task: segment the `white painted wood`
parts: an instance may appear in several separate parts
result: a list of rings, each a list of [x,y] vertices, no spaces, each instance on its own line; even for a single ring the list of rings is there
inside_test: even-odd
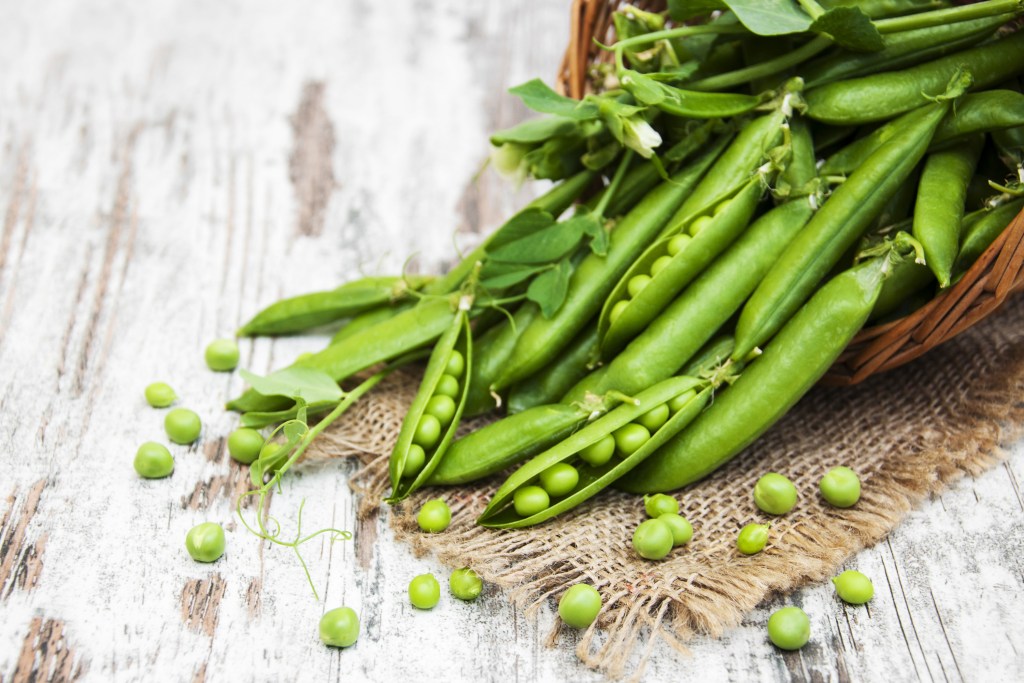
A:
[[[516,613],[494,589],[472,606],[446,599],[431,613],[413,613],[404,595],[408,579],[423,570],[446,575],[432,558],[414,558],[380,522],[358,529],[345,476],[352,466],[337,463],[299,473],[272,506],[287,527],[299,500],[306,496],[306,528],[330,525],[358,531],[354,542],[309,545],[305,554],[325,601],[317,603],[288,550],[262,547],[234,523],[228,493],[245,475],[216,456],[233,419],[219,406],[242,387],[236,375],[211,374],[202,366],[202,347],[275,297],[331,286],[360,272],[393,272],[411,252],[425,271],[452,257],[451,236],[461,226],[463,246],[524,200],[487,174],[475,190],[466,187],[487,153],[487,131],[514,122],[523,112],[502,90],[535,75],[553,75],[567,34],[568,4],[534,0],[482,3],[436,0],[387,2],[148,2],[43,0],[0,5],[0,202],[0,512],[13,569],[0,589],[0,680],[21,680],[34,665],[41,680],[83,669],[88,680],[600,680],[577,663],[570,634],[554,650],[543,647],[553,616],[547,608],[534,620]],[[720,640],[699,639],[688,658],[658,645],[647,671],[649,680],[1006,680],[1024,673],[1022,499],[1024,449],[1017,445],[1009,462],[923,506],[885,542],[849,563],[875,577],[879,595],[869,608],[843,608],[823,584],[788,597],[813,615],[814,641],[800,653],[782,656],[764,641],[763,624],[775,601]],[[311,83],[324,84],[320,112],[333,126],[335,144],[328,160],[336,181],[316,234],[302,234],[288,163],[296,139],[290,123]],[[168,481],[140,482],[130,466],[138,443],[161,436],[161,414],[143,404],[142,387],[165,378],[206,421],[204,442],[196,448],[175,447],[176,473]],[[324,607],[345,603],[361,612],[364,627],[358,646],[341,652],[320,646],[315,625]],[[190,562],[182,545],[188,527],[206,519],[229,525],[227,556],[211,567]],[[260,371],[317,345],[311,339],[243,344],[243,364]],[[184,586],[217,609],[182,620]],[[36,513],[24,512],[38,490]]]

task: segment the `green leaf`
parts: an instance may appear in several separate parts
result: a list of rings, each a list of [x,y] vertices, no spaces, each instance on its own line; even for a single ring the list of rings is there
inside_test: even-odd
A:
[[[568,259],[564,259],[556,266],[536,277],[531,283],[527,291],[527,298],[535,302],[540,306],[542,314],[545,318],[551,318],[563,303],[568,289],[569,278],[572,271],[572,266]]]
[[[555,221],[551,214],[538,208],[527,208],[515,215],[493,234],[488,246],[489,251],[544,229],[552,225]]]
[[[591,104],[560,95],[553,90],[539,79],[535,79],[509,89],[510,93],[520,98],[527,107],[540,113],[553,114],[579,120],[594,119],[597,115],[596,108]]]
[[[716,10],[722,9],[726,6],[719,0],[668,0],[668,5],[669,15],[672,20],[679,22],[687,20],[697,16],[704,15]]]
[[[581,161],[585,167],[591,170],[599,170],[603,168],[613,161],[623,149],[617,141],[612,141],[602,146],[587,152],[581,157]]]
[[[492,266],[501,266],[508,269],[504,272],[487,277],[487,273],[489,269],[486,264],[482,274],[481,286],[487,289],[501,289],[513,286],[546,269],[545,266],[526,266],[519,264],[506,264],[491,262]]]
[[[881,35],[868,16],[857,6],[839,6],[827,11],[816,19],[810,26],[811,30],[817,33],[826,35],[839,45],[849,50],[863,52],[876,52],[885,49],[885,43]]]
[[[581,126],[580,122],[564,117],[553,116],[530,119],[508,129],[494,133],[490,139],[492,145],[499,146],[508,142],[524,144],[532,144],[541,143],[555,137],[569,136],[581,133]]]
[[[254,374],[243,369],[240,373],[256,392],[265,396],[283,396],[307,404],[340,401],[345,394],[331,376],[314,368],[302,366],[293,366],[272,373],[263,377]]]
[[[591,238],[590,247],[592,252],[599,256],[606,256],[608,247],[608,234],[604,227],[603,223],[597,215],[584,208],[569,220],[572,221],[578,221],[584,234]]]
[[[735,13],[742,24],[753,33],[760,35],[780,35],[807,31],[811,25],[811,19],[802,9],[796,0],[722,0]]]
[[[546,263],[559,260],[577,247],[584,233],[583,223],[574,217],[566,221],[552,225],[527,237],[511,242],[489,252],[490,258],[499,261],[524,264]]]

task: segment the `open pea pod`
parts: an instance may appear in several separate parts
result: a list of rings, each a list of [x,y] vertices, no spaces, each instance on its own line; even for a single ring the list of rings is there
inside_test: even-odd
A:
[[[647,249],[619,281],[604,305],[599,322],[599,332],[602,358],[610,359],[651,322],[674,298],[744,231],[754,214],[763,192],[761,176],[754,176],[734,195],[680,226],[680,232],[664,237]]]
[[[480,526],[509,529],[535,525],[570,509],[592,497],[630,471],[698,416],[712,395],[712,386],[708,381],[692,377],[675,377],[664,381],[637,395],[634,403],[625,403],[584,427],[570,437],[532,459],[513,473],[499,489],[477,521]],[[555,497],[545,508],[524,516],[519,514],[514,503],[516,491],[528,486],[551,467],[568,461],[574,464],[578,479],[573,489]],[[580,453],[612,437],[615,432],[632,424],[646,431],[638,421],[661,406],[666,413],[673,404],[676,411],[654,429],[652,434],[637,448],[623,458],[612,456],[601,464],[590,464]]]
[[[432,352],[418,392],[405,418],[389,462],[392,495],[386,501],[393,504],[402,500],[426,482],[437,467],[453,439],[466,403],[468,379],[472,362],[472,343],[469,316],[471,297],[463,296],[460,300],[458,309],[450,327],[439,339]]]

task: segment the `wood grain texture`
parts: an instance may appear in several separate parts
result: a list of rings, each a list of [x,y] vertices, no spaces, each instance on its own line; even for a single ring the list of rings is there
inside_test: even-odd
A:
[[[257,542],[234,519],[233,499],[245,487],[245,472],[227,458],[222,441],[235,422],[220,406],[242,387],[238,375],[207,372],[201,349],[277,297],[330,287],[363,273],[397,273],[409,253],[421,271],[435,271],[494,226],[534,190],[514,191],[488,171],[472,181],[487,155],[487,132],[519,121],[525,112],[503,90],[536,75],[554,76],[567,35],[568,3],[534,0],[476,3],[449,0],[248,2],[43,0],[0,5],[0,150],[0,495],[0,679],[7,680],[485,680],[601,680],[575,662],[573,633],[554,633],[555,648],[547,648],[553,605],[541,604],[535,616],[519,614],[492,587],[473,605],[446,598],[431,613],[412,610],[405,596],[408,579],[427,570],[446,577],[438,563],[395,544],[383,518],[359,522],[346,480],[351,462],[301,469],[271,506],[287,532],[294,532],[297,507],[305,497],[304,528],[331,526],[355,531],[354,541],[309,543],[303,551],[323,600],[316,603],[294,556],[286,549]],[[1018,679],[1024,668],[1024,565],[1023,449],[1007,443],[1012,454],[1003,466],[963,482],[913,515],[886,541],[848,563],[874,578],[878,597],[866,608],[845,607],[824,584],[772,601],[723,638],[692,641],[689,656],[655,641],[646,680],[979,681]],[[194,447],[173,446],[177,469],[166,481],[139,481],[130,464],[139,442],[162,438],[162,413],[144,405],[142,388],[155,379],[167,380],[204,420],[204,438]],[[781,655],[766,642],[763,626],[770,609],[800,603],[812,617],[813,642],[799,653]],[[363,618],[360,642],[345,652],[322,647],[315,626],[324,609],[351,605]],[[229,541],[226,556],[213,566],[193,564],[183,549],[186,530],[202,521],[224,522]],[[243,366],[262,372],[324,342],[321,338],[243,341]]]

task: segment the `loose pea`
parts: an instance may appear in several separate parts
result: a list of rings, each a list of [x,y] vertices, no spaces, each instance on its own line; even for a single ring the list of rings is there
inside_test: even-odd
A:
[[[685,407],[692,399],[696,397],[696,390],[689,390],[669,400],[668,405],[670,411],[673,415]]]
[[[778,610],[771,615],[767,623],[767,629],[769,637],[772,643],[781,649],[788,650],[798,650],[809,641],[810,633],[810,624],[809,619],[805,612],[798,607],[790,606]]]
[[[651,277],[655,277],[671,263],[673,257],[665,255],[658,258],[653,262],[650,268]]]
[[[607,435],[600,440],[588,446],[579,452],[579,456],[583,461],[592,466],[598,467],[608,463],[614,454],[616,445],[615,438],[611,435]]]
[[[853,570],[846,570],[832,580],[838,595],[844,602],[856,605],[864,604],[873,598],[874,589],[871,580],[863,573]]]
[[[454,377],[448,374],[445,374],[440,377],[437,385],[435,389],[435,395],[445,395],[453,398],[458,396],[460,388],[458,380]]]
[[[428,573],[414,577],[409,584],[408,593],[411,604],[418,609],[427,610],[431,609],[436,606],[440,598],[440,587],[438,582],[433,575]]]
[[[424,449],[416,444],[410,444],[407,454],[402,475],[404,477],[415,477],[422,469],[425,463],[426,458]]]
[[[619,300],[613,307],[610,312],[609,317],[609,322],[614,323],[617,319],[629,305],[629,300]]]
[[[737,549],[742,553],[746,555],[752,555],[761,552],[767,544],[769,525],[752,523],[744,526],[739,533],[736,541]]]
[[[566,463],[556,463],[540,474],[541,487],[552,497],[561,497],[567,495],[575,489],[579,480],[579,474],[575,467]]]
[[[513,503],[516,513],[522,517],[528,517],[538,513],[546,509],[550,503],[550,499],[548,494],[544,489],[539,486],[532,485],[523,487],[515,491],[513,498]]]
[[[155,382],[150,384],[146,387],[144,392],[147,403],[154,408],[163,408],[172,405],[177,398],[175,391],[167,384],[163,382]]]
[[[465,368],[465,360],[463,354],[457,350],[453,349],[448,359],[445,370],[446,374],[457,378],[462,376]]]
[[[861,490],[860,480],[853,470],[844,466],[839,466],[831,469],[823,476],[820,482],[820,491],[825,500],[835,507],[848,508],[858,502]]]
[[[713,222],[713,219],[709,216],[702,216],[692,221],[689,226],[688,231],[691,236],[695,236]]]
[[[206,522],[193,527],[186,535],[186,548],[192,559],[198,562],[210,563],[215,561],[223,555],[226,543],[224,531],[220,524],[210,522]]]
[[[190,444],[199,438],[202,426],[200,418],[194,411],[183,408],[176,408],[171,410],[166,414],[164,422],[165,430],[171,441],[178,444]]]
[[[646,428],[639,424],[633,423],[629,423],[612,432],[614,437],[617,450],[625,457],[633,453],[643,446],[650,438],[650,433]]]
[[[431,448],[437,443],[440,438],[442,426],[438,418],[431,414],[425,413],[420,419],[413,437],[413,443],[421,446],[425,449]]]
[[[633,547],[640,556],[647,559],[656,560],[662,559],[668,555],[674,545],[674,536],[669,524],[659,519],[648,519],[641,523],[634,532],[632,539]]]
[[[789,479],[782,475],[773,472],[769,472],[758,479],[753,490],[753,497],[756,505],[764,512],[774,515],[781,515],[790,511],[795,507],[797,500],[797,491],[795,486]]]
[[[228,438],[227,445],[230,456],[235,460],[244,464],[250,464],[258,458],[265,441],[263,436],[257,430],[249,428],[241,428],[232,432]]]
[[[482,593],[482,581],[478,574],[470,568],[462,568],[454,571],[451,575],[449,581],[450,590],[453,596],[461,600],[468,601],[473,601]]]
[[[155,442],[145,442],[138,449],[133,464],[136,471],[141,477],[151,479],[162,478],[171,474],[174,468],[174,461],[168,449],[162,444]]]
[[[449,507],[443,499],[438,498],[430,500],[423,504],[417,516],[417,523],[422,530],[431,533],[438,533],[443,531],[449,526],[451,519],[451,511]]]
[[[668,404],[660,404],[638,418],[636,418],[636,422],[645,427],[648,431],[652,433],[658,430],[668,420],[670,413]]]
[[[216,371],[229,371],[234,369],[238,364],[240,355],[238,346],[233,340],[227,339],[217,339],[210,343],[205,350],[205,361],[210,369]]]
[[[587,628],[595,621],[602,605],[602,599],[599,592],[592,586],[585,584],[574,584],[560,598],[558,608],[559,615],[565,624],[573,628]]]
[[[658,516],[657,519],[668,525],[672,533],[673,539],[673,547],[684,545],[692,539],[693,534],[693,530],[692,526],[687,519],[676,513],[666,513]]]
[[[667,250],[670,256],[674,256],[681,252],[692,238],[690,235],[684,233],[680,233],[669,240],[667,246]]]
[[[348,647],[355,643],[358,638],[360,626],[358,616],[354,610],[348,607],[339,607],[325,613],[321,618],[319,624],[319,634],[322,642],[329,646],[338,647]]]
[[[644,501],[645,511],[650,518],[657,518],[664,514],[673,513],[678,513],[679,509],[679,504],[677,500],[669,495],[659,493],[651,495],[644,495]]]
[[[652,278],[647,275],[640,274],[631,278],[627,284],[627,289],[631,297],[635,297],[651,282]]]
[[[429,399],[425,408],[426,413],[430,414],[437,418],[442,426],[450,424],[454,416],[456,409],[456,405],[452,397],[444,395],[434,395]]]

